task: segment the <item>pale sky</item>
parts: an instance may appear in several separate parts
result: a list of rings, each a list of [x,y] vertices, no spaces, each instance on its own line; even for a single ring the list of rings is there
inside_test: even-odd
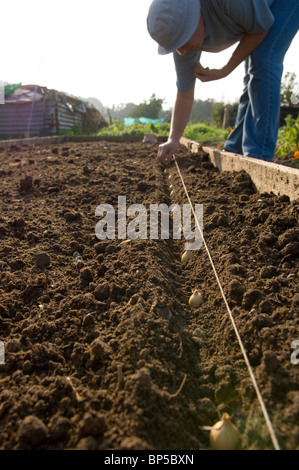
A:
[[[84,98],[93,97],[98,98],[106,107],[131,102],[138,104],[149,99],[154,92],[157,98],[165,98],[164,108],[172,107],[176,94],[175,75],[172,56],[158,56],[157,45],[148,34],[146,26],[146,17],[151,0],[50,0],[15,0],[11,2],[3,2],[1,6],[0,47],[0,80],[11,83],[36,84]],[[237,100],[242,90],[243,65],[240,65],[230,76],[220,81],[204,84],[197,81],[195,99],[213,99],[217,101],[232,102]],[[286,56],[284,72],[294,72],[299,80],[299,37],[298,33]],[[212,67],[219,67],[225,64],[232,52],[233,47],[224,52],[216,54],[202,54],[201,65]]]

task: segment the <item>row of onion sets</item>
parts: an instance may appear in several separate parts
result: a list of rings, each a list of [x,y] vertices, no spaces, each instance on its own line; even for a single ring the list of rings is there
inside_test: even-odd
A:
[[[240,443],[240,435],[239,431],[232,421],[228,413],[224,413],[219,421],[212,426],[204,426],[200,428],[204,431],[208,431],[211,448],[217,450],[233,450],[237,449]],[[203,297],[198,289],[193,289],[192,294],[189,299],[189,306],[192,308],[199,308],[203,302]],[[191,258],[193,254],[192,250],[185,250],[181,257],[181,261],[183,265],[186,265]],[[172,198],[175,194],[175,190],[172,183],[169,187]],[[164,173],[168,173],[167,167],[165,168]],[[168,178],[171,179],[173,175],[169,174]]]
[[[235,450],[239,446],[240,442],[240,435],[239,431],[232,421],[228,413],[224,413],[219,421],[215,423],[212,427],[206,426],[200,428],[205,431],[209,431],[209,439],[211,447],[216,450]],[[189,306],[192,308],[197,308],[201,306],[203,302],[203,298],[202,295],[198,289],[193,289],[192,295],[189,298]],[[193,253],[189,250],[184,252],[181,258],[182,264],[186,264],[190,259]]]

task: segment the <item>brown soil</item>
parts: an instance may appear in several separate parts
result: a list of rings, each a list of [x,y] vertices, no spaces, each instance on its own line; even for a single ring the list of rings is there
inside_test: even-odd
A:
[[[99,240],[95,235],[96,207],[103,203],[117,205],[119,195],[127,196],[127,204],[186,204],[187,200],[174,162],[165,172],[156,159],[157,145],[139,143],[75,142],[54,145],[34,146],[14,146],[0,151],[1,203],[0,229],[1,245],[0,338],[5,346],[5,361],[0,366],[0,449],[98,449],[135,450],[139,449],[200,450],[209,449],[209,434],[201,427],[213,425],[226,410],[241,432],[241,449],[273,449],[273,444],[239,344],[204,246],[195,253],[187,265],[180,264],[185,240]],[[298,318],[299,295],[297,284],[299,246],[298,202],[290,202],[288,197],[257,193],[246,173],[219,173],[204,155],[193,155],[181,146],[176,158],[193,204],[203,203],[205,238],[281,448],[289,450],[299,449],[299,364],[291,360],[292,342],[299,339]],[[189,308],[188,299],[195,287],[202,291],[203,303],[199,308]],[[73,258],[75,251],[81,255],[82,261]]]
[[[275,156],[273,161],[276,163],[293,168],[298,169],[299,169],[299,163],[298,159],[294,159],[294,153],[292,152],[288,154],[286,154],[283,156]]]

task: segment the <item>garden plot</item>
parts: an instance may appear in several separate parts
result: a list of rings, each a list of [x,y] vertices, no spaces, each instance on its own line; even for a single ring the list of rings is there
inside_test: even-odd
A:
[[[117,209],[120,195],[125,197],[127,207],[138,203],[148,210],[152,204],[188,204],[174,161],[165,170],[156,159],[157,146],[143,143],[81,142],[64,142],[51,145],[13,146],[0,150],[1,205],[0,228],[1,238],[0,335],[5,354],[0,365],[0,449],[97,449],[134,450],[138,449],[199,450],[210,449],[209,433],[202,428],[214,424],[226,411],[240,431],[240,449],[274,449],[269,432],[205,248],[195,251],[187,264],[181,263],[185,240],[175,239],[171,231],[169,239],[145,239],[118,238],[119,220],[115,219],[115,239],[100,240],[95,232],[97,222],[96,208],[105,203]],[[176,159],[193,204],[202,204],[204,235],[247,353],[281,449],[299,449],[299,367],[295,341],[299,340],[298,241],[298,201],[290,201],[288,197],[256,192],[246,172],[218,172],[204,153],[195,155],[180,146]],[[191,308],[188,302],[194,288],[200,291],[203,301],[199,307]],[[126,227],[134,220],[134,216],[126,214]]]

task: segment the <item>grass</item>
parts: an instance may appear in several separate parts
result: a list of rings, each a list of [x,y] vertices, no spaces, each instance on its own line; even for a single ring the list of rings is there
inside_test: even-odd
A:
[[[153,133],[159,136],[167,136],[169,132],[170,127],[169,123],[164,123],[161,125],[149,124],[145,125],[141,124],[134,124],[130,126],[125,126],[121,121],[115,121],[113,124],[100,130],[98,133],[99,136],[142,136],[147,133]]]
[[[116,121],[111,125],[99,131],[98,135],[103,136],[142,136],[148,133],[152,133],[158,136],[167,137],[170,130],[170,123],[154,124],[149,124],[145,125],[141,124],[135,124],[131,126],[125,126],[122,122]],[[185,129],[183,136],[200,143],[205,142],[220,142],[224,141],[229,131],[226,131],[209,126],[203,123],[199,123],[195,124],[188,124]]]
[[[191,140],[193,140],[199,143],[208,142],[217,142],[221,143],[224,142],[230,131],[230,129],[223,130],[223,129],[210,126],[203,123],[197,123],[195,124],[188,124],[185,129],[183,136]]]

